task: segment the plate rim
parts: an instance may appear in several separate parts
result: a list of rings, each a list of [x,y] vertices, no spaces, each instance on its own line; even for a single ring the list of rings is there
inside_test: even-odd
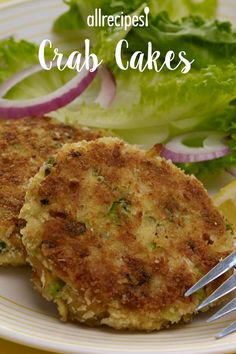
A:
[[[82,348],[78,345],[61,344],[60,348],[53,342],[44,339],[44,343],[35,337],[15,332],[9,329],[4,329],[0,325],[0,332],[1,338],[12,342],[18,344],[28,347],[45,351],[60,354],[95,354],[124,354],[123,350],[116,351],[108,349],[95,349],[89,350]],[[206,349],[194,349],[189,352],[189,349],[181,349],[181,353],[179,350],[175,351],[163,351],[163,354],[214,354],[234,354],[235,349],[235,345],[232,343],[231,345],[227,345],[223,348]],[[130,354],[143,354],[146,353],[142,351],[132,350],[128,349]],[[152,354],[157,353],[154,350],[146,352]]]
[[[9,0],[3,3],[0,3],[0,10],[7,8],[13,7],[17,5],[27,3],[35,1],[33,0]]]

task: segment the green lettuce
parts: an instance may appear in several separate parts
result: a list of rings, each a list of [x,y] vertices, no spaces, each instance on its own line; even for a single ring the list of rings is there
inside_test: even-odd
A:
[[[97,104],[79,104],[74,113],[69,110],[70,106],[63,110],[63,115],[65,114],[71,122],[76,121],[82,124],[95,127],[114,129],[131,129],[158,126],[169,125],[173,135],[185,130],[185,126],[177,128],[173,123],[178,121],[182,122],[194,118],[191,124],[192,130],[202,122],[223,113],[228,107],[230,103],[236,96],[236,66],[231,64],[223,68],[213,66],[200,70],[192,70],[190,74],[186,75],[176,74],[172,72],[154,73],[150,71],[141,73],[130,71],[122,72],[118,70],[115,73],[117,84],[117,97],[109,109],[103,108]]]
[[[100,8],[104,15],[112,15],[120,13],[129,14],[135,11],[144,4],[143,0],[68,0],[63,1],[68,5],[69,9],[56,20],[54,24],[54,30],[58,33],[63,33],[67,31],[79,30],[87,28],[87,16],[93,14],[96,8]],[[200,15],[206,18],[215,18],[218,2],[217,0],[202,0],[198,1],[192,0],[148,0],[144,3],[150,7],[152,17],[156,17],[161,11],[166,11],[172,19],[176,19],[190,15]]]
[[[2,84],[15,74],[21,72],[21,71],[34,65],[39,65],[38,53],[39,47],[38,45],[24,40],[17,41],[12,37],[0,41],[0,84]],[[49,93],[57,89],[67,83],[75,74],[75,73],[69,70],[61,72],[55,68],[51,71],[43,71],[31,76],[30,78],[24,80],[13,88],[7,93],[6,98],[15,99],[22,99],[35,98]],[[46,48],[45,55],[48,60],[52,58],[53,52],[50,48]]]
[[[229,106],[230,102],[236,98],[236,67],[233,63],[223,66],[212,65],[206,68],[199,70],[194,69],[187,75],[169,71],[158,73],[150,71],[140,72],[129,70],[125,72],[112,67],[117,83],[117,95],[111,107],[107,109],[93,103],[94,98],[99,87],[98,79],[93,83],[88,91],[71,105],[55,113],[61,119],[68,120],[90,126],[119,130],[130,129],[136,129],[167,125],[171,135],[175,135],[181,132],[192,130],[203,122],[224,113]],[[21,70],[37,61],[37,46],[23,41],[18,42],[11,38],[0,43],[0,83],[4,81],[15,72]],[[66,83],[75,73],[71,71],[59,72],[56,68],[54,71],[44,72],[35,75],[21,82],[8,93],[7,97],[14,99],[34,98],[52,91]]]
[[[162,0],[156,1],[158,0],[153,0],[151,8],[155,15],[162,11],[167,11],[169,15],[172,19],[178,19],[190,15],[199,15],[205,18],[213,18],[216,16],[216,12],[218,1],[216,0],[202,0],[198,1],[190,0]]]
[[[144,52],[147,50],[147,42],[152,41],[153,49],[161,51],[164,55],[169,50],[173,50],[176,54],[180,51],[185,51],[190,59],[195,59],[194,67],[199,68],[207,67],[212,64],[218,66],[233,62],[236,63],[236,30],[232,26],[230,22],[221,22],[217,20],[203,20],[202,18],[194,16],[186,17],[179,21],[171,21],[166,13],[161,13],[153,20],[149,28],[133,28],[130,32],[127,37],[129,44],[129,52],[130,56],[136,50],[140,50]]]
[[[194,15],[199,14],[204,15],[208,14],[207,18],[215,15],[217,4],[217,0],[205,0],[198,2],[190,0],[163,0],[159,1],[155,0],[147,0],[145,3],[141,0],[124,1],[120,0],[69,0],[64,2],[69,6],[69,10],[58,18],[54,23],[53,29],[58,34],[74,45],[77,40],[77,47],[82,49],[86,38],[90,39],[96,53],[106,61],[114,59],[114,52],[116,44],[120,39],[127,38],[131,43],[131,52],[139,49],[140,45],[145,46],[144,51],[146,52],[146,44],[150,39],[154,44],[154,50],[164,50],[174,44],[174,48],[189,48],[189,40],[200,39],[202,41],[205,36],[206,38],[203,42],[211,42],[211,35],[214,30],[215,38],[220,35],[217,30],[211,29],[212,24],[204,23],[198,18],[178,23],[171,21],[170,18],[177,18],[183,15]],[[112,27],[88,27],[87,22],[87,17],[95,12],[95,9],[100,8],[104,15],[116,15],[120,13],[128,14],[132,16],[140,15],[147,4],[150,7],[149,28],[129,28],[127,31],[122,28]],[[167,11],[162,16],[158,16],[162,11]],[[202,44],[202,43],[198,43],[198,46],[193,55]],[[224,38],[221,36],[223,45],[225,42]],[[164,48],[162,47],[164,42]],[[208,51],[209,54],[211,48]]]
[[[203,9],[208,13],[208,6],[215,8],[216,3],[209,0],[199,2],[191,1],[179,1],[177,4],[173,1],[160,1],[152,0],[145,2],[137,0],[129,2],[114,0],[79,1],[73,0],[65,2],[69,5],[69,10],[55,21],[54,26],[54,30],[62,36],[77,37],[77,47],[83,48],[85,38],[90,38],[93,46],[93,50],[99,57],[107,62],[114,62],[114,56],[115,48],[119,40],[126,38],[129,43],[129,48],[124,52],[129,58],[137,49],[147,54],[147,43],[152,41],[153,50],[159,50],[162,54],[162,59],[168,50],[173,50],[176,54],[181,51],[185,51],[190,60],[195,59],[194,66],[198,68],[206,67],[211,64],[216,65],[232,62],[236,62],[236,31],[229,22],[221,22],[217,20],[207,20],[193,14],[197,13],[196,9]],[[127,30],[122,28],[92,27],[87,27],[87,16],[94,13],[96,8],[102,8],[103,14],[114,15],[122,11],[132,16],[139,15],[142,13],[146,3],[150,6],[151,10],[148,27],[131,27]],[[190,10],[191,16],[175,21],[170,19],[170,8],[177,9],[186,7]],[[169,13],[159,11],[169,9]]]
[[[213,130],[225,133],[226,138],[225,143],[229,146],[231,151],[230,154],[224,157],[208,161],[196,163],[192,163],[180,164],[179,165],[186,173],[195,175],[199,178],[204,179],[210,174],[217,174],[224,170],[228,170],[233,167],[236,167],[236,107],[233,101],[229,108],[222,114],[215,118],[213,122],[211,120],[207,120],[200,125],[198,129],[203,131],[206,130],[206,131]]]
[[[9,78],[16,73],[27,67],[31,66],[38,63],[38,46],[32,43],[22,40],[17,43],[11,36],[10,38],[5,39],[0,42],[0,84],[7,80]]]
[[[236,86],[236,32],[229,23],[205,20],[193,16],[177,21],[170,20],[169,16],[165,13],[160,13],[152,17],[149,29],[132,28],[109,31],[105,29],[95,30],[92,38],[95,51],[105,57],[105,62],[113,72],[116,78],[117,86],[117,95],[111,107],[105,108],[93,103],[100,85],[97,78],[85,93],[70,105],[50,114],[58,119],[71,124],[79,123],[87,126],[111,129],[119,136],[132,143],[136,143],[149,147],[158,142],[164,142],[172,137],[185,132],[201,130],[213,130],[225,132],[230,138],[229,143],[232,151],[229,156],[209,162],[180,165],[188,172],[199,176],[208,171],[216,171],[236,164]],[[130,44],[125,54],[128,60],[133,52],[139,49],[145,52],[146,44],[149,40],[153,42],[154,50],[158,49],[164,53],[170,49],[177,51],[184,50],[195,60],[195,65],[189,74],[183,75],[178,72],[163,71],[159,73],[148,71],[141,73],[134,70],[122,71],[118,69],[114,61],[114,46],[120,38],[127,38]],[[38,63],[38,45],[9,38],[0,42],[0,85],[13,75],[25,68]],[[20,99],[33,98],[43,95],[55,90],[70,80],[76,73],[69,70],[62,72],[56,70],[38,73],[20,83],[9,92],[6,97],[12,99]],[[90,2],[83,2],[69,1],[78,11],[71,12],[71,21],[67,18],[67,30],[60,32],[66,35],[79,33],[82,38],[86,38],[90,30],[86,25],[85,20]],[[107,7],[108,14],[123,10],[130,14],[141,14],[144,5],[138,1],[126,2],[112,0],[105,3],[113,5]],[[67,15],[63,15],[54,25],[62,29]],[[46,54],[48,59],[52,58],[52,53],[49,49]],[[93,6],[99,7],[98,0],[93,2]]]

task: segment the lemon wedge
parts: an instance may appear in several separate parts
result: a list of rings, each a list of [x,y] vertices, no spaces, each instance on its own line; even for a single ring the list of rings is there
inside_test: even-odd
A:
[[[236,180],[229,184],[225,187],[221,189],[220,190],[213,198],[214,203],[223,215],[234,228],[236,228]]]

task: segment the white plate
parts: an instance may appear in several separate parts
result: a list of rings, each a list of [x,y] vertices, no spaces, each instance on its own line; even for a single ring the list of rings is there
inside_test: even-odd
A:
[[[46,302],[33,290],[29,281],[30,271],[26,268],[14,268],[4,269],[0,268],[0,336],[7,339],[30,346],[62,353],[93,354],[128,354],[132,353],[153,354],[164,354],[185,353],[189,354],[200,353],[204,354],[231,353],[236,352],[236,334],[227,337],[219,341],[214,340],[214,334],[230,323],[230,319],[221,321],[214,324],[206,324],[205,320],[210,314],[196,316],[192,324],[177,326],[169,330],[151,334],[139,333],[116,332],[103,329],[91,329],[79,325],[63,324],[57,319],[53,305]],[[2,5],[0,9],[0,38],[7,37],[12,34],[19,38],[24,38],[35,41],[40,41],[46,38],[53,38],[50,32],[53,21],[66,8],[60,0],[36,0],[32,1],[14,1],[12,6]],[[231,20],[236,19],[236,0],[222,0],[223,5],[220,10],[223,17]],[[219,179],[220,185],[224,184],[225,180]]]

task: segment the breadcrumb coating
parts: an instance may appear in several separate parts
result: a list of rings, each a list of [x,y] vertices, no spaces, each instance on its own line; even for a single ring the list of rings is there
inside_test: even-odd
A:
[[[106,325],[119,329],[144,330],[158,330],[171,324],[190,319],[198,304],[221,283],[222,279],[188,298],[184,298],[184,293],[200,278],[233,250],[233,236],[227,231],[223,218],[214,206],[203,186],[196,178],[185,175],[182,171],[166,160],[153,157],[147,152],[131,146],[116,138],[103,138],[93,141],[65,145],[54,158],[50,166],[47,163],[31,181],[26,196],[26,202],[20,215],[27,225],[23,230],[23,242],[26,248],[29,260],[34,270],[33,280],[36,287],[47,300],[56,302],[62,319],[77,321],[93,326]]]
[[[21,208],[23,206],[25,193],[29,179],[35,175],[43,163],[65,143],[71,143],[86,139],[91,140],[103,136],[101,132],[85,129],[73,127],[61,124],[49,118],[29,118],[13,121],[0,120],[0,265],[7,264],[17,265],[25,263],[25,252],[21,240],[20,230],[24,223],[18,216]]]

